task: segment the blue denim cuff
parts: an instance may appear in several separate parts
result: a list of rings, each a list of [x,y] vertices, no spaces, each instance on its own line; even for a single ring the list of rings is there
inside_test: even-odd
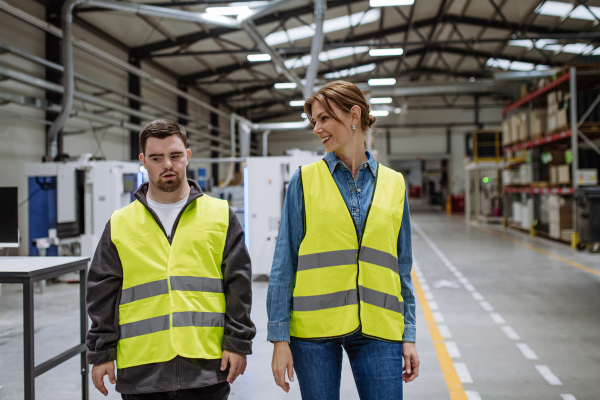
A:
[[[416,342],[416,326],[414,325],[405,325],[404,329],[403,338],[403,342],[407,342],[414,343]]]
[[[268,323],[268,333],[267,340],[272,342],[277,341],[285,341],[290,342],[290,325],[285,323]]]

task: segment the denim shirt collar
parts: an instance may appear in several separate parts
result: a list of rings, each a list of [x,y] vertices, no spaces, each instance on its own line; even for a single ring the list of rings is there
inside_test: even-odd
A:
[[[332,153],[327,153],[324,159],[328,165],[332,175],[336,168],[340,164],[345,166],[341,160],[336,156],[334,152],[330,152]],[[368,160],[365,164],[369,167],[369,169],[375,178],[377,175],[377,167],[378,163],[374,158],[369,151],[365,151],[365,154]]]

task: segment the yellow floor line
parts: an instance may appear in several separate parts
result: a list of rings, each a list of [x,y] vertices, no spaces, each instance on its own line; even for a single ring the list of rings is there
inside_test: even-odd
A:
[[[517,244],[521,245],[524,247],[562,262],[586,272],[594,275],[600,277],[600,271],[591,268],[562,256],[556,254],[540,248],[524,241],[517,239],[503,233],[496,231],[492,229],[483,227],[476,224],[468,224],[474,227],[483,231]]]
[[[419,282],[413,270],[411,274],[414,288],[422,308],[423,313],[430,332],[439,363],[443,373],[446,384],[447,385],[451,400],[467,400],[467,396],[460,380],[457,374],[452,360],[448,353],[432,313]]]

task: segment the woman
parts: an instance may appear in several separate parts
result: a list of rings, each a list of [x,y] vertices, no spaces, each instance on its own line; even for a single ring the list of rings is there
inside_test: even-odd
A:
[[[290,181],[284,205],[268,291],[267,305],[269,318],[268,340],[274,343],[272,367],[276,384],[288,393],[289,385],[285,380],[286,371],[291,382],[295,368],[299,381],[303,400],[320,400],[339,399],[343,346],[348,356],[361,400],[402,399],[402,382],[410,382],[418,376],[419,362],[415,345],[415,304],[410,274],[412,258],[408,204],[402,175],[377,163],[369,152],[365,151],[364,136],[375,120],[361,91],[352,83],[337,80],[323,87],[306,101],[304,108],[327,152],[324,160],[299,168]]]

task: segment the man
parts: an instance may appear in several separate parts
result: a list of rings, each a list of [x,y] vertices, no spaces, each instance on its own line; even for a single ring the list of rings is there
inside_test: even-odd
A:
[[[111,383],[115,384],[114,359],[117,363],[116,389],[125,400],[142,399],[228,399],[231,384],[246,368],[246,354],[251,354],[251,346],[256,330],[250,318],[251,300],[251,263],[244,242],[244,233],[234,213],[225,201],[204,195],[195,181],[186,179],[186,167],[192,154],[186,143],[186,132],[178,123],[162,119],[151,122],[140,133],[141,161],[148,172],[149,182],[143,184],[134,194],[137,200],[113,214],[104,231],[90,268],[87,284],[87,306],[92,325],[86,339],[94,386],[105,395],[109,394],[103,380],[107,374]]]

